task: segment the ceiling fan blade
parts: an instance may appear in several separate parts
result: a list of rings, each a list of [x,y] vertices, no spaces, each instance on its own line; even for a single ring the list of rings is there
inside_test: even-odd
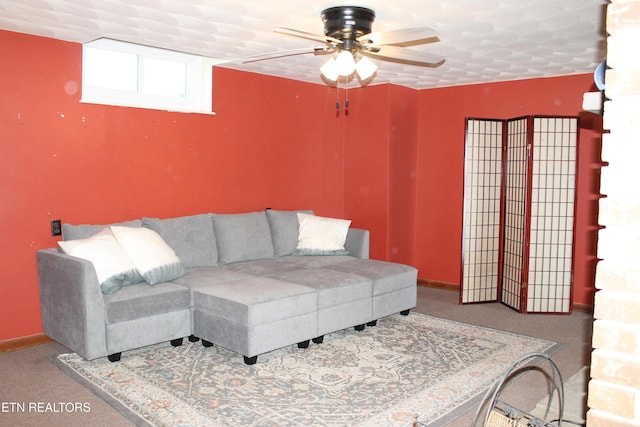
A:
[[[380,47],[364,48],[359,51],[365,55],[380,59],[406,63],[427,65],[432,67],[437,66],[444,62],[445,59],[441,56],[406,48],[393,46],[384,46]]]
[[[307,54],[312,53],[316,55],[330,53],[336,50],[332,47],[326,46],[328,47],[318,47],[304,48],[280,51],[254,55],[242,58],[241,61],[243,63],[247,63],[289,56]]]
[[[358,42],[376,45],[389,45],[412,44],[421,44],[439,41],[437,32],[433,29],[424,25],[423,27],[418,27],[372,33],[364,35],[358,38]]]
[[[337,44],[341,44],[342,42],[341,40],[331,37],[323,35],[319,35],[300,30],[284,27],[276,27],[275,32],[279,33],[312,40],[327,43]]]

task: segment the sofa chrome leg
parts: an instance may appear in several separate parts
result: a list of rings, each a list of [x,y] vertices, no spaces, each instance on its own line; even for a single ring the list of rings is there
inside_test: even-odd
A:
[[[310,343],[310,340],[308,340],[300,342],[297,344],[298,348],[303,349],[308,348]]]
[[[374,321],[367,322],[366,325],[370,327],[376,326],[377,322],[377,320],[372,320]]]
[[[312,340],[314,343],[319,344],[323,343],[324,337],[324,335],[322,335],[320,336],[312,339]]]
[[[119,353],[116,353],[108,355],[108,360],[111,362],[116,362],[120,361],[121,357],[121,352],[117,352]]]
[[[175,347],[181,346],[183,342],[183,338],[177,338],[179,339],[174,339],[170,341],[171,345]]]
[[[199,341],[199,338],[194,335],[190,335],[188,338],[189,342],[195,342]]]
[[[364,324],[362,324],[354,326],[354,328],[356,331],[360,331],[364,330],[365,326]]]
[[[250,357],[244,356],[244,360],[245,364],[250,365],[254,365],[257,361],[257,354],[256,356]]]
[[[214,344],[212,342],[202,339],[202,345],[205,347],[210,347]]]
[[[404,316],[405,316],[409,315],[410,309],[407,309],[400,312],[400,314]]]

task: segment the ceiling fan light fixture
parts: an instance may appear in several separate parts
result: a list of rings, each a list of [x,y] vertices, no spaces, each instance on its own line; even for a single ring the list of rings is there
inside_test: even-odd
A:
[[[352,52],[346,50],[342,50],[335,58],[335,63],[337,71],[340,76],[350,76],[355,70],[355,61]]]
[[[363,56],[355,63],[355,68],[361,80],[366,80],[372,76],[377,70],[377,66],[370,60]]]
[[[290,56],[303,53],[330,54],[332,58],[320,67],[322,79],[328,84],[339,82],[344,76],[346,85],[353,81],[355,72],[360,85],[364,86],[372,81],[376,74],[378,68],[369,58],[423,66],[436,67],[445,62],[443,57],[405,48],[414,44],[430,43],[439,40],[434,29],[424,26],[379,32],[372,32],[372,25],[376,16],[372,9],[355,6],[338,6],[328,8],[322,11],[321,18],[324,24],[324,36],[291,28],[276,27],[277,32],[322,43],[324,45],[311,48],[282,51],[260,56],[258,60]]]

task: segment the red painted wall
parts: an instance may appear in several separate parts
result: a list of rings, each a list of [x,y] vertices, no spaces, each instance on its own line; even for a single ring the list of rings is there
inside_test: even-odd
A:
[[[460,269],[464,148],[464,123],[466,117],[476,117],[504,119],[528,115],[578,115],[582,118],[580,131],[576,229],[576,247],[574,302],[593,305],[597,211],[597,201],[602,124],[601,116],[582,112],[582,94],[595,89],[591,74],[465,86],[419,91],[418,208],[419,218],[415,232],[417,237],[415,263],[419,269],[421,278],[455,284],[460,284]]]
[[[464,116],[480,116],[504,118],[527,114],[578,114],[582,93],[590,89],[590,75],[417,91],[388,84],[349,90],[350,109],[335,109],[336,89],[322,86],[220,68],[214,68],[214,115],[188,114],[80,103],[81,46],[75,43],[0,31],[3,65],[0,69],[0,288],[0,341],[42,333],[35,256],[36,250],[55,246],[58,238],[50,236],[50,221],[57,218],[69,223],[106,223],[147,216],[169,217],[204,212],[244,212],[254,210],[311,208],[321,215],[351,218],[354,226],[371,230],[371,257],[418,265],[420,278],[458,284],[459,275]],[[577,220],[579,232],[576,283],[586,290],[575,293],[577,302],[589,302],[594,263],[587,258],[595,252],[595,219],[597,204],[592,196],[597,180],[589,162],[599,155],[599,122],[596,118],[581,134],[580,207]]]
[[[79,103],[81,74],[81,44],[0,31],[4,67],[0,67],[0,242],[2,261],[0,272],[0,340],[41,333],[39,298],[35,259],[35,250],[55,246],[58,239],[50,236],[50,221],[55,218],[70,223],[105,223],[147,216],[167,217],[205,212],[243,212],[271,207],[275,209],[313,208],[321,215],[343,216],[344,182],[342,140],[334,105],[335,92],[328,87],[222,69],[214,69],[214,115],[189,114]]]
[[[390,168],[389,179],[389,243],[387,249],[387,259],[394,262],[414,264],[416,234],[415,236],[417,195],[416,191],[418,162],[418,141],[417,137],[418,109],[418,91],[396,86],[391,86],[391,96],[389,114],[390,118],[389,159]]]
[[[349,91],[350,108],[347,114],[343,114],[344,138],[345,185],[344,189],[345,205],[345,214],[348,218],[355,219],[354,225],[370,230],[371,234],[370,257],[385,260],[388,244],[389,222],[389,208],[388,204],[389,184],[388,180],[389,170],[389,121],[388,117],[389,99],[389,88],[385,85]]]
[[[348,113],[342,112],[345,131],[345,215],[357,219],[354,225],[371,230],[371,258],[414,264],[417,151],[417,106],[418,92],[412,89],[391,85],[382,85],[349,91],[350,106]]]

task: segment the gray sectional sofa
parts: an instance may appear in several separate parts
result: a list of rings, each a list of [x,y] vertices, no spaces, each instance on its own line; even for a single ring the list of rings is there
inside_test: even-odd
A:
[[[181,346],[184,336],[194,343],[200,339],[204,346],[218,345],[243,355],[247,364],[255,363],[259,354],[293,344],[305,349],[311,342],[321,343],[324,335],[344,328],[374,326],[378,318],[397,313],[407,314],[416,304],[417,270],[411,266],[369,259],[369,231],[341,226],[344,231],[342,247],[302,245],[303,223],[320,227],[303,229],[331,234],[333,223],[327,229],[311,211],[266,211],[232,214],[202,214],[169,219],[145,218],[112,225],[63,225],[63,240],[58,248],[38,250],[37,258],[43,327],[45,334],[88,360],[108,356],[111,361],[119,361],[121,352],[165,341]],[[114,249],[125,252],[133,267],[114,266],[120,254],[110,255]],[[85,256],[87,249],[101,259]]]

